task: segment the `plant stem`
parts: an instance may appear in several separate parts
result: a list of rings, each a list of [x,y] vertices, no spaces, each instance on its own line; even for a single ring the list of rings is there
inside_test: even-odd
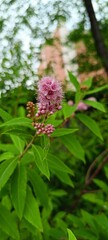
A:
[[[95,177],[96,177],[103,167],[108,161],[108,155],[106,157],[107,152],[108,153],[108,149],[105,150],[93,161],[88,170],[85,178],[85,182],[84,185],[79,194],[76,198],[72,206],[72,212],[77,207],[82,195],[86,193],[87,192],[92,192],[86,189],[87,187],[88,186],[89,186]],[[100,158],[104,157],[103,161],[100,163],[96,170],[95,170],[91,176],[90,177],[91,172],[94,168],[94,167],[99,160]]]
[[[106,160],[107,156],[106,158],[105,156],[108,151],[108,149],[104,149],[106,150],[104,151],[93,161],[88,170],[85,178],[85,185],[89,185],[93,179],[93,178],[97,176],[97,175],[100,171],[106,162]],[[91,172],[96,164],[99,160],[100,158],[104,157],[105,157],[105,158],[99,165],[95,171],[94,171],[92,175],[91,176]]]
[[[19,162],[21,159],[31,146],[36,136],[36,132],[35,134],[31,140],[27,145],[26,147],[19,157]]]

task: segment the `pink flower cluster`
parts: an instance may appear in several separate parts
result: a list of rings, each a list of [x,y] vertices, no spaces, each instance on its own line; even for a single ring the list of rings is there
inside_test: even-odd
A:
[[[52,124],[48,124],[46,125],[43,123],[35,123],[34,126],[37,130],[37,135],[44,134],[48,135],[49,137],[51,134],[55,129],[53,125]]]
[[[46,120],[50,114],[52,114],[56,111],[61,109],[62,108],[61,104],[63,96],[62,90],[60,82],[56,81],[54,78],[47,76],[46,76],[39,81],[38,86],[38,99],[37,108],[35,109],[35,105],[31,102],[29,102],[27,103],[28,117],[33,119],[33,120],[32,124],[37,131],[37,135],[44,134],[45,134],[48,136],[52,135],[51,134],[55,129],[53,125],[51,124],[46,124]],[[37,113],[34,111],[37,110]]]
[[[61,109],[62,108],[61,103],[63,95],[62,90],[60,83],[51,77],[48,77],[48,76],[41,79],[38,84],[38,110],[36,114],[37,118],[38,117],[42,115],[45,115],[52,114],[56,111]]]

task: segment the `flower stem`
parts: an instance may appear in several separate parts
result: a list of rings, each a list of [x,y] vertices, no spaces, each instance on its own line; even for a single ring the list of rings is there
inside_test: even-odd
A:
[[[31,146],[34,141],[34,140],[36,136],[36,132],[35,134],[31,140],[27,145],[23,152],[21,153],[19,157],[19,162],[21,159]]]

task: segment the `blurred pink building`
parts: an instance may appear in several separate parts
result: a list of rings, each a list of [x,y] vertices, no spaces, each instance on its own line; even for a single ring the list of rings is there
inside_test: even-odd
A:
[[[50,74],[56,78],[56,79],[61,81],[63,83],[66,77],[66,76],[64,68],[64,63],[62,53],[62,49],[60,39],[60,32],[61,31],[57,30],[54,35],[54,41],[52,45],[45,45],[42,50],[41,55],[41,62],[39,68],[39,75],[48,74]]]
[[[52,44],[43,46],[41,53],[40,59],[41,61],[38,71],[38,73],[40,76],[47,75],[51,75],[55,77],[56,79],[60,81],[61,81],[65,86],[68,81],[67,70],[72,71],[73,69],[76,71],[77,67],[78,66],[74,67],[70,65],[70,59],[74,58],[76,53],[76,51],[72,49],[72,45],[71,48],[66,46],[65,42],[67,34],[66,29],[64,28],[60,28],[56,30],[53,37],[54,39]],[[76,72],[74,73],[76,74]]]
[[[52,44],[48,45],[44,45],[41,51],[40,60],[40,65],[38,71],[39,76],[41,77],[47,75],[53,76],[55,78],[63,83],[67,89],[71,89],[73,88],[69,81],[68,76],[68,70],[72,72],[76,77],[78,77],[79,82],[81,82],[88,78],[88,77],[92,77],[98,81],[98,78],[102,77],[106,78],[106,74],[103,68],[96,71],[84,72],[78,74],[78,64],[73,61],[76,57],[78,57],[82,54],[86,53],[87,49],[82,41],[80,41],[76,44],[71,42],[66,44],[67,32],[66,28],[61,27],[61,28],[56,29],[55,33],[54,34]],[[85,60],[93,63],[96,64],[96,59],[90,57],[90,58]]]

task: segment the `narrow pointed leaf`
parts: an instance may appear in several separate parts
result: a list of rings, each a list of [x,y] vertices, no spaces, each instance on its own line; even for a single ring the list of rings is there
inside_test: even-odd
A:
[[[8,212],[10,211],[2,205],[0,205],[0,228],[13,239],[18,240],[20,239],[18,230],[17,225],[13,216],[12,213]]]
[[[12,117],[12,116],[2,109],[0,107],[0,117],[5,121],[7,121],[11,119]]]
[[[62,180],[60,181],[72,187],[74,187],[74,185],[68,173],[60,171],[61,170],[57,170],[53,169],[52,173],[53,171],[58,178],[58,179]]]
[[[82,114],[77,114],[77,118],[86,126],[97,136],[102,140],[103,140],[103,138],[101,134],[100,130],[97,123],[96,124],[95,120],[91,119],[89,116]]]
[[[18,149],[15,149],[17,148],[13,145],[15,144],[10,144],[6,143],[8,144],[0,144],[0,150],[2,150],[4,152],[10,152],[16,155],[18,154]]]
[[[33,145],[32,148],[34,156],[34,160],[38,168],[42,173],[43,174],[49,179],[50,178],[50,174],[48,166],[48,163],[46,157],[44,156],[44,152],[42,148],[39,146],[37,146]]]
[[[106,89],[108,89],[108,84],[104,85],[106,86],[99,87],[94,89],[87,92],[86,95],[96,93],[102,91]]]
[[[79,129],[71,129],[63,128],[59,128],[61,129],[56,129],[51,135],[51,137],[57,137],[67,135],[74,132],[78,130]]]
[[[25,143],[22,139],[17,136],[10,134],[12,135],[10,135],[13,142],[15,146],[18,150],[20,154],[21,154],[24,148],[25,144]]]
[[[0,228],[0,236],[2,240],[7,240],[8,236],[3,230],[3,229]]]
[[[93,78],[89,77],[89,78],[82,82],[81,86],[83,86],[83,85],[88,87],[89,89],[92,85]]]
[[[39,209],[38,204],[35,197],[34,197],[30,188],[28,188],[27,191],[26,202],[25,206],[24,215],[25,219],[29,222],[35,227],[41,231],[43,230],[42,224],[41,220],[40,213]]]
[[[56,156],[52,154],[48,154],[47,158],[48,160],[49,167],[52,169],[59,170],[62,172],[64,172],[69,173],[73,175],[73,171],[63,162]]]
[[[31,124],[31,120],[27,118],[23,118],[25,117],[21,118],[13,118],[8,121],[7,121],[4,123],[0,125],[0,128],[5,127],[10,127],[19,125],[22,126],[30,128],[34,129],[33,128]]]
[[[77,240],[75,236],[70,229],[67,229],[68,235],[68,240]]]
[[[84,154],[84,150],[81,145],[79,141],[78,142],[77,138],[72,134],[68,136],[66,135],[67,136],[62,136],[61,140],[62,142],[66,147],[73,155],[79,159],[81,159],[84,163],[85,161]]]
[[[105,108],[104,108],[103,104],[100,103],[96,101],[86,100],[83,101],[83,102],[90,106],[103,112],[105,112]]]
[[[40,201],[40,202],[44,207],[48,208],[48,195],[46,185],[43,180],[39,175],[37,172],[32,169],[30,169],[28,173],[29,179],[33,187],[33,189],[35,193],[35,194]]]
[[[0,158],[0,162],[4,160],[7,160],[11,158],[11,159],[15,156],[10,152],[5,152],[1,154]]]
[[[11,183],[11,191],[12,201],[15,208],[17,214],[20,219],[22,218],[23,214],[23,212],[25,204],[26,193],[26,189],[27,177],[26,170],[25,166],[24,166],[20,163],[19,163],[13,175]]]
[[[93,182],[99,187],[103,190],[103,192],[107,193],[108,192],[108,188],[107,184],[103,181],[99,179],[95,178],[94,180],[93,178]]]
[[[68,70],[68,74],[71,82],[74,86],[77,91],[79,91],[80,87],[80,85],[76,77],[69,71]]]
[[[14,171],[16,167],[17,163],[17,159],[10,159],[6,161],[5,160],[2,164],[1,162],[0,169],[0,189],[4,186]]]

